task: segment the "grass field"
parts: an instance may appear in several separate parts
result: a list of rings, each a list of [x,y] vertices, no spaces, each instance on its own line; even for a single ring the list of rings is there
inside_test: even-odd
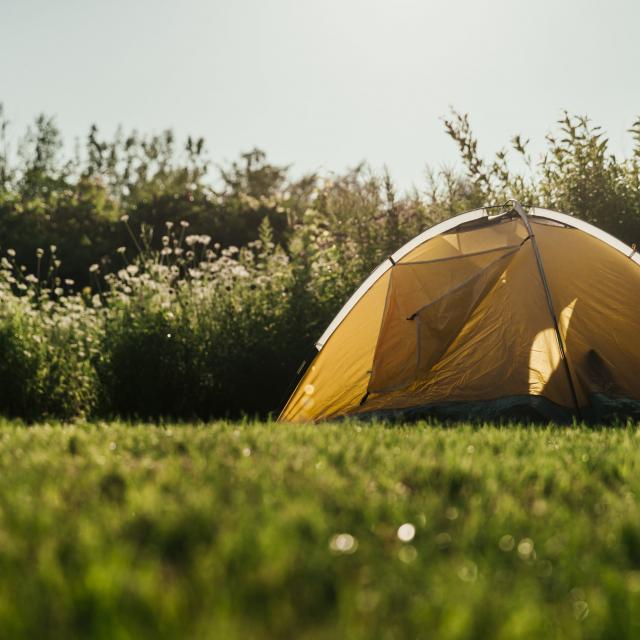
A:
[[[121,423],[25,426],[0,420],[0,638],[528,638],[637,638],[640,634],[640,431],[630,427],[602,430],[571,428],[387,426],[350,423],[315,426],[216,423],[205,425],[130,425]]]

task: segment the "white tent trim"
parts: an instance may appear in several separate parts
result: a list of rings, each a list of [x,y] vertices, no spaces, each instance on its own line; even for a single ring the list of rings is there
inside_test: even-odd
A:
[[[405,244],[376,268],[348,300],[329,325],[315,345],[319,352],[330,337],[354,306],[384,273],[411,251],[430,239],[462,225],[484,217],[491,217],[489,208],[481,208],[466,212],[437,224],[423,232]],[[573,216],[545,208],[532,207],[527,212],[529,216],[556,221],[568,227],[578,229],[598,239],[627,256],[636,263],[640,265],[640,255],[633,249],[613,236],[594,226]]]

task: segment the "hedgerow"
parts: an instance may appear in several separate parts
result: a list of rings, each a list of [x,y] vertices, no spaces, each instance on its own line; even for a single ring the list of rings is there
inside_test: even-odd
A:
[[[376,264],[427,226],[465,209],[504,201],[509,197],[579,215],[632,244],[640,237],[640,120],[631,129],[635,145],[628,159],[611,155],[602,132],[585,118],[563,117],[557,134],[548,136],[548,150],[536,162],[528,155],[525,142],[517,136],[511,141],[524,169],[520,174],[510,168],[519,165],[503,150],[490,162],[481,157],[467,117],[455,113],[445,127],[460,149],[466,174],[448,170],[430,174],[427,193],[414,190],[399,197],[389,174],[378,175],[364,165],[342,174],[291,179],[286,168],[270,165],[262,152],[254,151],[220,172],[218,186],[210,182],[203,144],[190,138],[180,153],[170,132],[152,138],[119,136],[111,143],[100,141],[96,128],[90,132],[85,155],[65,163],[59,158],[60,136],[51,120],[41,118],[24,142],[22,164],[12,165],[7,155],[0,155],[0,240],[4,252],[0,266],[0,413],[28,418],[88,416],[201,417],[277,412],[298,366],[335,313]]]

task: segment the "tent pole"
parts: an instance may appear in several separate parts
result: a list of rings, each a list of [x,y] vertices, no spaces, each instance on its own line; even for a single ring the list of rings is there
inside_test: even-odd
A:
[[[319,350],[314,346],[313,348],[308,350],[307,355],[298,368],[292,378],[290,383],[285,391],[286,395],[282,399],[280,403],[281,409],[276,420],[278,422],[280,422],[288,403],[288,399],[296,392],[305,374],[319,353]]]
[[[581,420],[582,416],[572,375],[570,369],[563,340],[554,308],[550,288],[545,273],[541,256],[534,233],[527,215],[522,206],[518,201],[512,199],[513,208],[522,220],[530,237],[536,260],[539,275],[545,292],[548,308],[552,319],[561,356],[565,369],[578,418]]]

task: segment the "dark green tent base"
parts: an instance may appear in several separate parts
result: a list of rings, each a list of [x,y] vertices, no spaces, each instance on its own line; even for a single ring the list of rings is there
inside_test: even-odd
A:
[[[388,409],[357,414],[359,418],[367,420],[388,420],[396,422],[410,422],[419,420],[430,419],[447,422],[467,421],[479,423],[486,422],[508,423],[516,422],[528,424],[546,424],[550,423],[565,424],[581,421],[592,424],[614,424],[634,420],[640,420],[640,401],[609,397],[602,394],[592,394],[588,406],[581,407],[581,416],[541,396],[525,395],[505,397],[486,401],[468,402],[443,402],[402,409]]]

